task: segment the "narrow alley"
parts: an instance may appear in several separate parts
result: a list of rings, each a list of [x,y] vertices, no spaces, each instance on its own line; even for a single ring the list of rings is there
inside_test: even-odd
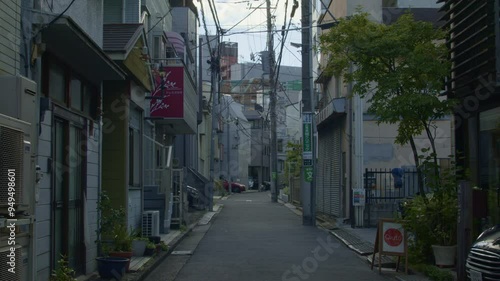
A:
[[[317,228],[302,225],[301,218],[281,204],[272,203],[268,193],[254,193],[234,194],[224,201],[222,211],[207,225],[199,225],[176,247],[171,255],[145,279],[153,281],[216,281],[265,281],[334,280],[368,280],[372,281],[389,279],[371,271],[369,265],[332,236]]]

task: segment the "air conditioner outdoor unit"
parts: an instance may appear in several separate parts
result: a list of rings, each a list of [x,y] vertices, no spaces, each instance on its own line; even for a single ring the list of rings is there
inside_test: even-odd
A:
[[[159,236],[160,232],[160,214],[158,210],[154,210],[156,211],[147,211],[143,212],[142,221],[142,233],[143,237],[158,236]]]
[[[0,247],[0,270],[2,276],[7,278],[1,280],[23,281],[28,280],[27,264],[24,261],[27,255],[26,251],[23,247],[16,245],[17,246],[7,246],[3,243],[5,247]],[[11,247],[15,250],[11,252]],[[10,263],[14,261],[14,264]],[[13,265],[15,267],[13,270]]]
[[[31,124],[2,114],[0,114],[0,172],[6,176],[0,177],[0,214],[7,218],[13,218],[17,214],[22,213],[28,210],[31,199],[35,192],[35,169],[34,148],[32,144],[32,140],[29,134],[32,128]]]
[[[33,125],[33,133],[37,134],[38,131],[36,127],[37,116],[36,103],[36,91],[37,87],[35,82],[23,76],[0,76],[0,100],[2,101],[0,104],[0,114],[4,114],[11,117],[25,121]]]

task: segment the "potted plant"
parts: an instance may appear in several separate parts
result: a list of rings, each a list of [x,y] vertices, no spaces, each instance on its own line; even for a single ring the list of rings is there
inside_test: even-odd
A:
[[[148,240],[149,242],[148,238],[142,237],[141,233],[142,232],[138,229],[132,231],[132,250],[133,256],[143,256]]]
[[[115,257],[120,257],[130,259],[126,266],[126,270],[128,273],[129,269],[130,260],[133,254],[132,249],[132,243],[133,239],[128,233],[126,225],[123,223],[118,223],[118,222],[114,224],[112,233],[113,235],[112,239],[113,247],[109,254],[110,256]]]
[[[153,255],[154,251],[155,253],[155,248],[156,248],[155,244],[151,242],[148,242],[146,246],[146,249],[144,254],[146,255],[144,256],[149,256]]]
[[[163,241],[162,241],[158,244],[161,246],[161,250],[166,252],[167,251],[169,250],[169,246]]]
[[[118,227],[124,220],[124,211],[112,208],[110,199],[106,192],[102,192],[98,202],[97,209],[100,214],[98,217],[98,229],[96,230],[97,236],[96,242],[100,256],[96,258],[99,275],[103,278],[114,278],[119,280],[124,276],[131,258],[121,257],[114,257],[110,256],[111,249],[116,249],[116,243],[117,237],[114,236],[121,229]]]
[[[415,239],[410,241],[410,249],[419,262],[428,262],[427,257],[434,256],[435,264],[439,266],[453,266],[455,263],[457,236],[458,204],[456,169],[453,165],[448,169],[441,168],[435,169],[434,163],[423,162],[426,164],[426,184],[433,191],[425,196],[418,196],[410,201],[404,203],[403,211],[404,215],[401,221],[405,229],[414,235]]]
[[[147,238],[139,237],[134,237],[132,243],[132,250],[133,256],[143,256],[145,251],[148,240]]]

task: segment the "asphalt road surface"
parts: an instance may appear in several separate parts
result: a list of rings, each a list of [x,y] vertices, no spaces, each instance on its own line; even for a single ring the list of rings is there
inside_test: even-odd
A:
[[[302,219],[280,203],[271,203],[270,196],[266,193],[253,193],[235,194],[223,201],[223,208],[210,224],[196,227],[174,250],[172,254],[145,279],[153,281],[298,281],[304,280],[317,281],[337,280],[342,281],[368,281],[389,280],[389,278],[379,275],[376,270],[371,271],[369,265],[353,252],[336,240],[333,236],[318,228],[302,225]]]

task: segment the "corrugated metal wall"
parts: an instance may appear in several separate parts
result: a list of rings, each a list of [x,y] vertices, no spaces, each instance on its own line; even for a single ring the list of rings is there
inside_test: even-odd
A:
[[[333,122],[325,127],[319,130],[319,134],[318,159],[316,191],[316,211],[322,213],[339,217],[343,215],[341,203],[341,166],[342,162],[341,145],[341,133],[342,133],[340,125],[334,125]]]

